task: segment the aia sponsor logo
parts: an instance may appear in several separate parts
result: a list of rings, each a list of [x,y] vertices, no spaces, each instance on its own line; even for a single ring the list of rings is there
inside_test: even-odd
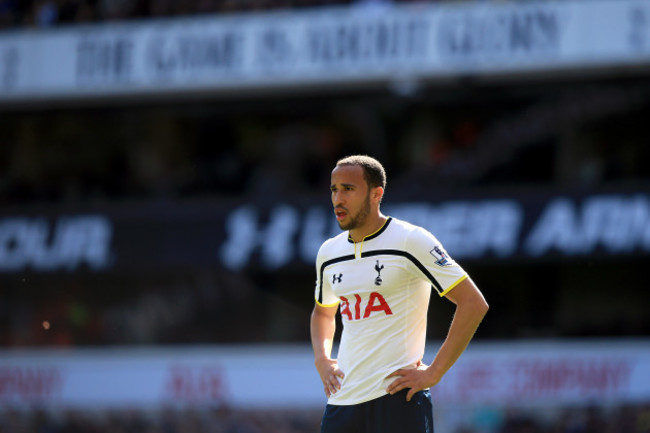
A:
[[[344,296],[340,296],[341,301],[340,310],[342,317],[346,317],[348,321],[364,319],[369,317],[374,313],[378,314],[382,312],[386,315],[391,315],[393,314],[391,309],[384,297],[379,292],[371,292],[366,303],[360,294],[354,294],[354,300],[351,306],[351,300]]]

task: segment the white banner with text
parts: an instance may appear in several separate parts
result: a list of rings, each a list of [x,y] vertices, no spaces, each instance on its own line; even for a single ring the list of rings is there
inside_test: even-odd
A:
[[[5,350],[0,352],[0,405],[20,408],[33,406],[87,408],[184,406],[227,406],[237,408],[322,408],[326,401],[313,361],[311,349],[308,345],[251,346],[153,348],[125,348],[58,350]],[[568,341],[562,342],[474,343],[433,390],[434,405],[438,407],[483,405],[502,406],[580,404],[650,401],[650,340],[620,341],[607,340],[599,342]],[[430,362],[440,342],[429,342],[424,362]]]
[[[0,102],[28,100],[157,94],[219,93],[268,89],[276,90],[334,85],[362,85],[407,83],[422,80],[472,75],[486,76],[505,73],[517,74],[606,69],[648,65],[650,61],[650,3],[644,0],[568,0],[563,2],[505,2],[433,3],[379,7],[361,6],[321,8],[294,11],[282,10],[266,13],[248,13],[64,27],[59,29],[6,31],[0,34]]]

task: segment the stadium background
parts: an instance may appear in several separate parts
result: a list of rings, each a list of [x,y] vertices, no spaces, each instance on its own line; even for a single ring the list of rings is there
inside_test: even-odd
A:
[[[638,354],[644,375],[633,391],[571,399],[490,402],[457,403],[436,415],[450,432],[650,432],[649,311],[650,196],[649,97],[650,9],[641,1],[574,1],[564,13],[555,3],[470,1],[424,3],[280,1],[0,1],[0,198],[0,430],[10,432],[202,432],[315,431],[323,404],[292,401],[294,382],[274,390],[275,398],[248,405],[219,392],[219,364],[237,358],[264,360],[294,363],[295,370],[310,370],[308,322],[313,302],[313,248],[337,230],[329,214],[328,175],[337,158],[352,153],[370,153],[385,163],[389,178],[385,207],[395,216],[410,216],[436,233],[482,289],[492,307],[477,335],[474,362],[519,356],[570,358],[582,346],[595,364],[616,352]],[[190,55],[165,51],[169,75],[141,86],[121,77],[139,43],[130,24],[173,31],[230,17],[254,17],[253,34],[268,24],[267,53],[282,56],[283,28],[291,39],[293,18],[318,25],[329,19],[389,20],[397,9],[414,7],[472,17],[513,17],[522,38],[482,59],[486,33],[458,48],[466,62],[450,55],[448,69],[405,74],[391,61],[352,65],[373,70],[367,77],[332,60],[326,75],[282,77],[292,68],[276,62],[247,82],[223,74],[195,83],[181,68],[208,68]],[[191,397],[178,390],[173,401],[102,401],[110,389],[92,388],[87,405],[28,382],[51,367],[60,374],[80,362],[84,368],[117,358],[126,361],[124,372],[138,376],[138,359],[169,359],[173,368],[185,354],[202,390]],[[546,48],[535,50],[535,17],[558,13],[560,53],[564,22],[585,11],[574,32],[624,34],[630,51],[563,58]],[[46,39],[60,30],[81,34],[75,47],[77,87],[56,78],[68,58],[54,52],[23,88],[18,62],[32,37]],[[433,298],[430,308],[429,351],[443,338],[452,313],[451,304]],[[627,19],[629,27],[600,27],[603,17],[586,10],[612,8]],[[200,358],[205,349],[215,360]]]

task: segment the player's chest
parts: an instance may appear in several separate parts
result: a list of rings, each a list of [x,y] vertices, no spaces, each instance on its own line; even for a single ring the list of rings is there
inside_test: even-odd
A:
[[[400,285],[408,275],[408,271],[402,258],[388,255],[382,255],[345,260],[328,266],[324,271],[323,278],[331,287],[337,297],[374,292],[390,293],[391,291],[398,290]]]

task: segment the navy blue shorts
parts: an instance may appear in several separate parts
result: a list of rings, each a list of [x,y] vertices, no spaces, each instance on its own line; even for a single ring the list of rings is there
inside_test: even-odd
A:
[[[430,391],[426,390],[417,392],[412,398],[410,402],[406,401],[407,388],[393,395],[389,394],[373,400],[359,404],[346,406],[327,405],[321,423],[321,433],[433,433],[433,415]]]

